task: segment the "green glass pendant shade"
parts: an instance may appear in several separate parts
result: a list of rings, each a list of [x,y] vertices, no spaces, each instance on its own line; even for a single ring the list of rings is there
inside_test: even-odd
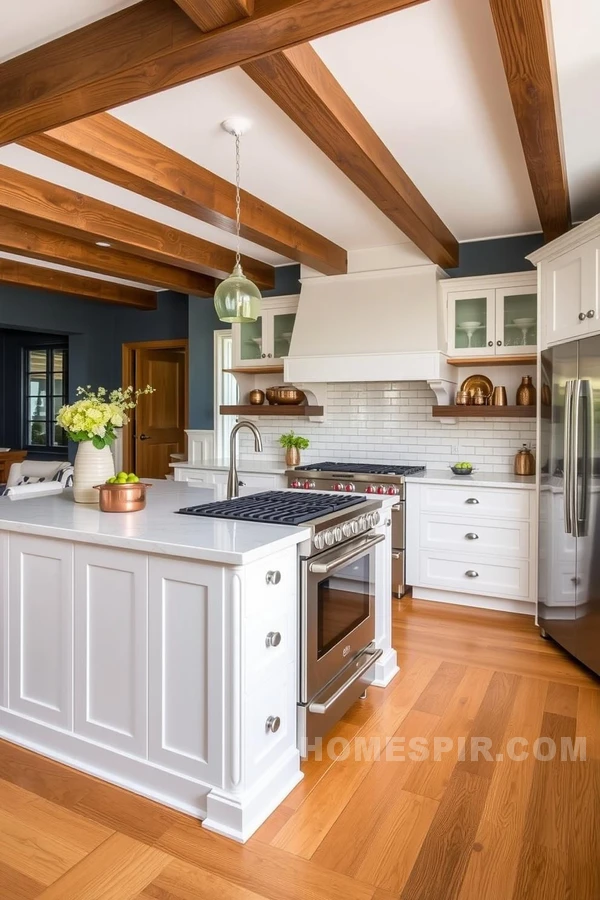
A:
[[[219,284],[215,292],[214,299],[215,310],[220,320],[229,323],[244,323],[255,322],[260,314],[260,308],[261,294],[256,285],[244,276],[241,265],[236,264],[231,275]]]

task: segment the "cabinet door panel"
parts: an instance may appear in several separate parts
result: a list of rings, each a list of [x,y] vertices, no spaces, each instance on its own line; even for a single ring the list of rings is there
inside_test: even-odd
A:
[[[49,724],[71,730],[72,726],[72,691],[73,549],[70,543],[31,536],[12,534],[9,540],[10,653],[9,670],[9,708]]]
[[[544,264],[542,295],[546,321],[546,342],[549,344],[568,339],[581,337],[587,326],[578,317],[582,310],[584,278],[584,256],[580,247]]]
[[[156,558],[150,560],[149,636],[149,759],[170,769],[218,784],[222,781],[223,631],[223,570],[219,567]]]
[[[585,251],[585,276],[582,304],[582,309],[586,314],[587,331],[588,335],[600,332],[600,238],[596,238],[587,245]]]
[[[92,740],[143,757],[147,754],[147,558],[141,554],[108,548],[80,546],[76,549],[75,566],[75,680],[76,686],[75,709],[75,732]]]
[[[529,354],[535,352],[537,345],[537,290],[534,284],[531,288],[523,287],[496,289],[496,355],[508,355]]]
[[[448,351],[450,355],[462,357],[471,356],[494,355],[495,339],[495,290],[479,290],[451,291],[448,295]]]
[[[9,659],[8,654],[9,648],[8,619],[9,555],[9,533],[0,533],[0,706],[7,707],[8,703],[8,665]]]
[[[258,366],[265,365],[266,359],[268,338],[266,326],[266,318],[263,313],[255,322],[238,324],[232,326],[234,366]]]

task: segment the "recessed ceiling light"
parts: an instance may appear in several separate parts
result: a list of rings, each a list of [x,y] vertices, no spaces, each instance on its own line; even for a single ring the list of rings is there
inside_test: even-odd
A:
[[[96,241],[96,246],[103,248],[109,248],[111,247],[111,243],[104,241]]]

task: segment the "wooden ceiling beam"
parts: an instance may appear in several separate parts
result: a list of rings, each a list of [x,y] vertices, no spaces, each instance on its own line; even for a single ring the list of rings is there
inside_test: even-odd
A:
[[[254,10],[254,0],[174,0],[177,4],[202,31],[210,31],[237,21],[252,14]]]
[[[121,253],[110,248],[103,248],[59,234],[44,230],[32,224],[26,224],[0,216],[0,250],[47,262],[53,262],[87,271],[137,282],[151,286],[199,296],[213,296],[217,282],[214,278],[184,269]]]
[[[231,233],[235,233],[235,189],[234,185],[107,113],[62,126],[47,133],[24,138],[20,143],[30,149],[130,190]],[[326,274],[343,274],[347,272],[347,254],[344,249],[249,193],[242,191],[241,220],[241,236],[250,241]]]
[[[103,302],[129,306],[144,310],[153,310],[157,308],[157,298],[155,292],[58,270],[0,258],[0,283],[31,287],[93,299]]]
[[[0,213],[18,221],[91,243],[106,241],[116,250],[219,278],[225,278],[232,270],[235,258],[234,252],[166,225],[7,167],[0,164]],[[271,288],[274,284],[274,270],[270,265],[242,256],[242,265],[247,276],[262,287]]]
[[[443,267],[458,266],[458,242],[416,187],[317,54],[308,43],[244,65],[243,69],[263,90],[387,217],[399,228],[433,261]]]
[[[571,227],[571,213],[565,163],[556,75],[556,70],[548,0],[490,0],[490,5],[517,124],[536,205],[545,239],[551,240],[566,232]]]
[[[203,34],[172,0],[143,0],[139,3],[0,64],[0,145],[85,117],[228,68],[234,67],[262,56],[428,0],[256,0],[254,13],[228,26]]]

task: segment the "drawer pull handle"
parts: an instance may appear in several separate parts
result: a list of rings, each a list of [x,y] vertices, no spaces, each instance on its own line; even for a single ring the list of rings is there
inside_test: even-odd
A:
[[[272,631],[267,634],[265,641],[266,647],[276,647],[280,645],[281,641],[281,633],[277,631],[275,632]]]
[[[281,579],[281,572],[278,570],[275,570],[266,572],[266,583],[269,585],[276,585],[280,583]]]
[[[266,721],[265,728],[267,732],[275,733],[279,730],[281,723],[280,716],[269,716]]]
[[[479,573],[474,570],[467,570],[465,573],[466,576],[471,578],[475,578],[479,576]]]
[[[473,532],[469,532],[464,536],[469,540],[475,540],[479,539],[479,535]]]
[[[474,505],[478,505],[480,501],[476,498],[470,497],[472,498],[467,498],[465,502],[468,504]]]

